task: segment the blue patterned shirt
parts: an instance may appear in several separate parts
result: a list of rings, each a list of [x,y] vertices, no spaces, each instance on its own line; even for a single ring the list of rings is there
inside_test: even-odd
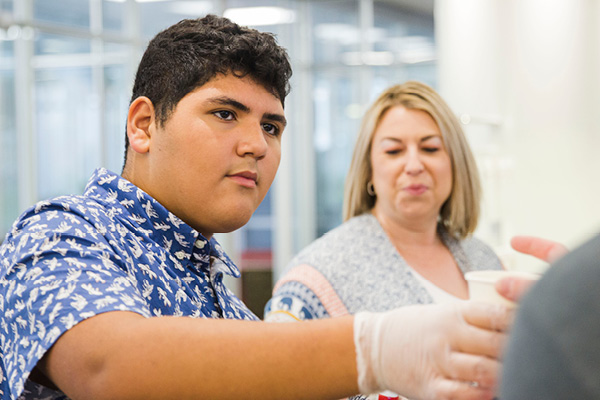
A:
[[[199,233],[179,219],[146,193],[118,175],[103,169],[97,169],[91,178],[82,196],[65,196],[41,202],[25,212],[16,222],[0,247],[0,345],[2,350],[0,369],[0,398],[5,399],[64,398],[64,394],[49,390],[26,379],[30,372],[59,336],[82,320],[104,312],[122,310],[135,312],[147,317],[157,317],[162,315],[257,320],[256,316],[232,293],[223,285],[223,274],[240,277],[239,271],[214,238],[207,240]]]

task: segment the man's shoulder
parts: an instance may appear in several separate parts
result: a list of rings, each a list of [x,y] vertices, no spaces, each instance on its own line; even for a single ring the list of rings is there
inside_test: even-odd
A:
[[[33,206],[24,211],[14,224],[13,228],[18,227],[23,228],[37,226],[44,224],[44,226],[55,225],[64,221],[85,220],[96,219],[106,212],[106,207],[96,199],[80,195],[71,195],[69,196],[61,196],[46,200],[40,201]]]
[[[101,227],[111,221],[113,216],[103,204],[89,197],[78,195],[63,196],[41,201],[23,212],[13,224],[0,247],[0,256],[5,255],[13,251],[23,251],[30,247],[41,247],[44,243],[61,241],[66,238],[74,237],[83,238],[92,235],[97,239],[97,234],[102,231]]]

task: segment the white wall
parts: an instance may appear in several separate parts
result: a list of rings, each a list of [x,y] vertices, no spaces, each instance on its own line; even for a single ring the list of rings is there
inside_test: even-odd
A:
[[[436,0],[436,38],[438,46],[440,92],[465,121],[470,121],[465,128],[478,159],[484,181],[484,218],[478,234],[497,248],[509,264],[524,269],[537,269],[541,264],[527,257],[515,255],[507,246],[509,238],[516,234],[530,234],[560,240],[572,248],[600,230],[600,213],[598,203],[600,194],[600,120],[600,0]]]

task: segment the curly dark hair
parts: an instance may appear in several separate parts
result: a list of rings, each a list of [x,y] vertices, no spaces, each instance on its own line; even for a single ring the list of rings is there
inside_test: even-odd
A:
[[[238,25],[226,18],[210,15],[197,19],[185,19],[158,33],[150,42],[140,62],[135,78],[131,102],[142,95],[148,97],[154,105],[157,121],[161,126],[166,122],[180,100],[186,95],[206,83],[218,74],[233,74],[239,77],[249,76],[279,99],[283,105],[290,88],[289,81],[292,71],[286,50],[278,45],[274,35]],[[126,160],[129,143],[126,135],[125,154]]]

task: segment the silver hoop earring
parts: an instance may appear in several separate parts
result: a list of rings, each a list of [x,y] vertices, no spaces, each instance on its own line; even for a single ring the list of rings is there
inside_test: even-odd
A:
[[[370,181],[368,182],[367,183],[366,188],[367,192],[371,197],[375,197],[376,195],[374,188],[374,186],[372,182]]]

